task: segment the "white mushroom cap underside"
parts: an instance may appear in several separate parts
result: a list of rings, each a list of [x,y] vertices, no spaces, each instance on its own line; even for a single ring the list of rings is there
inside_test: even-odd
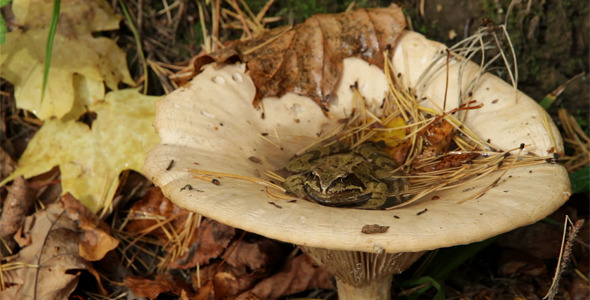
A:
[[[570,190],[568,177],[564,167],[554,164],[544,164],[510,169],[499,184],[480,197],[458,204],[462,200],[479,193],[500,176],[499,172],[457,188],[432,193],[420,201],[396,210],[362,210],[328,207],[301,200],[290,202],[270,196],[263,186],[239,179],[219,177],[220,186],[194,177],[186,170],[194,169],[258,177],[267,170],[278,170],[300,149],[317,140],[317,136],[336,127],[339,119],[351,112],[350,86],[357,80],[360,92],[370,99],[368,107],[377,107],[388,87],[382,71],[357,59],[346,59],[341,82],[337,92],[338,101],[332,105],[327,117],[317,104],[305,97],[289,94],[279,99],[263,99],[264,117],[252,105],[255,88],[243,65],[230,65],[216,69],[210,66],[189,83],[158,102],[155,125],[162,142],[151,151],[145,165],[145,173],[175,204],[226,224],[275,239],[304,246],[372,252],[413,252],[475,242],[534,222],[550,214],[568,199]],[[553,146],[557,152],[562,149],[559,133],[543,109],[527,96],[514,90],[510,85],[491,75],[485,75],[473,93],[473,98],[485,105],[481,109],[469,111],[465,124],[484,140],[490,139],[494,146],[506,150],[526,144],[525,152],[547,155]],[[394,53],[394,67],[406,84],[413,85],[437,52],[445,47],[416,33],[407,32],[402,37]],[[427,88],[417,87],[421,93],[442,106],[446,71],[428,82]],[[457,64],[451,64],[447,99],[457,99]],[[363,234],[360,229],[367,224],[390,226],[385,233]],[[468,77],[479,69],[471,63],[463,74]],[[550,135],[543,124],[542,119],[548,120],[551,129]],[[551,144],[551,134],[557,144]]]

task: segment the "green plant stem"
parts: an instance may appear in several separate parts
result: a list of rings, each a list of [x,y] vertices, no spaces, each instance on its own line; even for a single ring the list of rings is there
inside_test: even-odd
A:
[[[54,0],[54,4],[53,8],[51,21],[49,29],[47,42],[46,46],[45,57],[44,69],[42,86],[41,97],[41,104],[43,101],[48,82],[49,76],[49,72],[51,64],[51,60],[54,41],[60,14],[61,0]]]
[[[119,0],[119,3],[127,21],[130,29],[134,37],[136,44],[138,53],[142,62],[144,79],[144,84],[143,93],[147,95],[148,87],[148,67],[139,36],[137,31],[126,6],[123,1],[124,0]]]

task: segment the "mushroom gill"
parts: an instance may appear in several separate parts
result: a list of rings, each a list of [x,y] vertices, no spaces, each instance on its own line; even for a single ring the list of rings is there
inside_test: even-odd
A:
[[[244,66],[240,64],[218,66],[210,65],[190,82],[158,102],[155,125],[162,142],[150,152],[144,167],[146,174],[177,205],[232,226],[278,240],[299,245],[319,263],[327,263],[326,257],[342,253],[366,261],[360,265],[383,265],[383,257],[394,258],[394,265],[378,275],[385,295],[371,296],[376,299],[388,299],[391,274],[403,271],[426,250],[476,242],[537,221],[553,212],[568,199],[570,191],[568,176],[563,166],[549,163],[517,166],[443,190],[436,190],[405,206],[394,210],[363,210],[329,207],[288,196],[258,179],[267,180],[266,172],[281,169],[296,153],[342,127],[339,120],[347,117],[353,109],[351,85],[355,85],[367,101],[366,107],[376,114],[390,87],[382,70],[359,59],[349,58],[344,60],[343,73],[335,93],[337,97],[326,114],[312,99],[289,93],[280,98],[265,98],[257,108],[251,105],[257,91]],[[458,59],[449,63],[448,91],[446,70],[435,72],[425,81],[421,76],[445,47],[416,33],[405,32],[394,50],[392,62],[401,83],[429,101],[422,101],[420,105],[438,110],[448,98],[447,110],[459,107],[462,94],[469,90],[483,107],[466,112],[463,124],[478,136],[494,145],[497,149],[510,150],[525,144],[527,153],[541,157],[563,150],[558,131],[543,109],[528,97],[493,75],[483,74],[473,87],[468,79],[481,74],[478,66]],[[357,290],[372,280],[351,281],[338,274],[339,265],[325,266],[346,284],[338,287],[343,294],[350,287]],[[372,234],[362,233],[363,227],[371,224],[387,227],[384,231]],[[401,253],[405,258],[395,262]]]

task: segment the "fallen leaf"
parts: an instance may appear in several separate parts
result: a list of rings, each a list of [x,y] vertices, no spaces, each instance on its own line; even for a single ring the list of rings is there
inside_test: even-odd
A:
[[[79,219],[64,207],[63,196],[62,201],[58,201],[50,205],[44,210],[38,212],[27,218],[32,225],[30,230],[31,244],[25,247],[16,255],[7,259],[7,263],[18,267],[3,272],[3,280],[10,287],[0,293],[0,298],[5,299],[66,299],[76,287],[79,275],[79,270],[88,270],[97,276],[89,262],[79,255],[79,243],[85,239],[86,233],[79,225]],[[75,201],[75,198],[64,201]]]
[[[570,289],[569,287],[569,292],[571,299],[590,299],[590,289],[588,286],[588,280],[585,278],[576,274],[573,279],[571,285]]]
[[[342,59],[349,57],[358,57],[381,68],[384,64],[383,52],[394,45],[406,25],[401,8],[395,5],[385,8],[363,9],[337,14],[321,14],[310,17],[303,23],[292,27],[278,27],[248,41],[235,43],[221,50],[195,59],[195,69],[198,73],[202,66],[213,61],[220,63],[238,60],[247,64],[250,75],[257,89],[256,100],[274,96],[278,97],[290,92],[310,97],[323,107],[327,109],[334,88],[338,81],[342,68]]]
[[[197,300],[207,300],[214,299],[214,294],[213,281],[207,281],[206,283],[202,285],[197,289],[196,294],[192,299]]]
[[[366,224],[361,228],[361,232],[365,234],[369,234],[384,233],[388,230],[390,226],[386,226],[375,224]]]
[[[444,119],[429,125],[426,130],[424,136],[428,142],[428,146],[421,154],[418,158],[427,158],[436,155],[447,152],[452,140],[453,134],[455,131],[455,127],[448,121]],[[419,159],[416,161],[419,162]]]
[[[393,148],[397,146],[402,143],[407,134],[405,126],[406,126],[406,121],[401,117],[399,116],[392,119],[384,125],[383,123],[383,127],[389,130],[378,131],[369,139],[377,143],[382,142],[389,148]]]
[[[155,279],[151,279],[140,277],[131,276],[127,276],[124,280],[124,284],[137,296],[142,297],[147,297],[153,299],[157,298],[161,294],[173,290],[173,283],[164,275],[157,275]]]
[[[213,281],[215,294],[216,299],[232,299],[240,291],[238,279],[230,273],[226,272],[220,272],[214,275]]]
[[[95,212],[110,205],[118,186],[120,172],[129,169],[141,172],[147,151],[160,142],[152,127],[155,111],[155,102],[159,97],[141,95],[135,90],[111,91],[103,101],[87,108],[98,116],[91,126],[73,120],[65,121],[57,119],[46,120],[43,125],[30,142],[20,159],[17,170],[1,182],[0,186],[21,175],[27,178],[47,172],[55,166],[59,166],[61,173],[62,193],[70,193],[92,211]]]
[[[520,276],[528,276],[548,279],[548,272],[543,260],[529,255],[525,253],[508,249],[504,249],[501,253],[501,255],[497,262],[498,266],[498,272],[500,275],[513,277]]]
[[[229,247],[229,250],[224,253],[223,258],[225,262],[234,268],[234,274],[240,276],[251,274],[258,278],[274,270],[275,265],[279,264],[279,260],[281,260],[285,254],[280,245],[273,241],[268,239],[258,239],[260,240],[246,241],[245,240],[237,241]]]
[[[160,188],[152,187],[147,192],[142,198],[131,206],[125,230],[130,233],[136,233],[143,234],[148,233],[156,237],[161,240],[169,239],[169,235],[164,231],[162,227],[157,225],[162,223],[162,220],[168,220],[173,219],[170,223],[174,229],[182,230],[185,224],[189,211],[181,208],[173,203],[162,194]]]
[[[545,259],[551,259],[559,256],[560,248],[562,237],[562,229],[556,226],[543,222],[539,222],[527,226],[518,228],[501,236],[497,243],[500,246],[519,250],[527,253],[535,257]]]
[[[229,226],[210,219],[203,219],[203,220],[197,231],[193,241],[188,244],[192,246],[188,249],[183,256],[174,261],[169,264],[169,267],[177,269],[185,269],[190,268],[207,263],[213,259],[218,257],[227,249],[230,242],[235,235],[235,228]]]
[[[317,266],[305,255],[300,255],[287,262],[280,272],[263,280],[250,290],[240,295],[235,299],[252,299],[252,293],[261,299],[276,299],[284,295],[288,295],[311,289],[321,288],[326,289],[334,289],[329,273],[322,268]]]
[[[16,167],[16,163],[15,162],[9,154],[4,148],[5,144],[4,144],[0,146],[0,178],[3,178],[9,175],[9,174],[13,172]]]
[[[181,231],[186,230],[186,226],[193,226],[187,223],[190,212],[179,207],[173,203],[163,195],[160,189],[155,187],[148,190],[143,198],[132,205],[125,230],[130,233],[145,234],[152,235],[163,241],[169,241],[171,231],[176,232],[178,237]],[[178,251],[174,247],[180,244],[184,245],[188,245],[189,249],[181,249],[181,256],[172,261],[167,267],[178,269],[185,269],[208,263],[212,259],[219,257],[227,248],[230,242],[235,236],[235,228],[226,225],[210,219],[204,218],[201,222],[200,226],[193,231],[193,235],[188,237],[190,241],[181,243],[170,241],[176,244],[171,247],[166,247],[166,251],[170,254],[178,255]],[[164,220],[171,221],[162,226]],[[167,228],[165,233],[164,226]]]
[[[76,0],[62,1],[59,21],[53,47],[51,66],[45,96],[41,100],[41,95],[45,57],[45,48],[51,16],[54,0],[15,0],[12,4],[12,9],[21,29],[15,30],[6,34],[6,41],[0,54],[0,76],[14,84],[17,107],[31,111],[40,119],[44,120],[54,116],[59,118],[63,117],[75,107],[81,108],[85,104],[92,104],[102,99],[104,95],[104,82],[111,89],[116,90],[119,81],[132,85],[133,81],[128,71],[124,52],[110,39],[103,37],[94,37],[93,32],[118,29],[121,17],[114,14],[109,4],[103,0],[94,0],[88,1]]]
[[[286,256],[285,251],[281,245],[274,241],[264,238],[252,238],[250,237],[237,240],[230,244],[224,253],[221,261],[217,260],[210,264],[205,266],[201,266],[198,273],[193,276],[193,285],[197,290],[200,282],[206,282],[211,281],[215,282],[214,290],[215,296],[219,293],[233,297],[246,290],[252,288],[255,283],[266,277],[277,269],[283,262]]]
[[[84,206],[70,194],[66,194],[61,199],[64,207],[69,217],[73,220],[77,221],[78,225],[83,233],[79,242],[78,252],[81,257],[88,261],[97,261],[103,258],[106,254],[108,252],[116,248],[120,241],[110,235],[110,227]]]
[[[32,210],[36,194],[35,190],[29,187],[29,186],[23,177],[17,177],[12,185],[8,189],[8,194],[4,201],[0,219],[0,240],[2,240],[1,251],[2,254],[8,254],[6,247],[11,250],[15,250],[16,244],[13,236],[23,224],[25,218]]]

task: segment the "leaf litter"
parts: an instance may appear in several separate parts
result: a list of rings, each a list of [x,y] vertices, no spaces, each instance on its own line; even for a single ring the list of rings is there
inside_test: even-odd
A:
[[[305,256],[293,254],[281,259],[288,261],[282,266],[266,261],[262,248],[278,249],[274,247],[258,245],[256,239],[252,240],[249,234],[243,233],[234,234],[225,251],[218,257],[210,256],[209,260],[202,265],[197,264],[199,255],[190,254],[196,249],[200,249],[202,244],[206,244],[210,242],[209,238],[200,240],[200,243],[194,243],[197,230],[190,234],[185,234],[185,239],[190,241],[182,247],[178,247],[176,260],[165,258],[162,253],[173,253],[167,247],[160,253],[151,253],[163,268],[169,263],[178,263],[179,259],[188,264],[176,264],[183,275],[180,282],[178,277],[171,276],[167,274],[162,275],[150,276],[151,273],[139,272],[132,268],[130,273],[139,274],[126,276],[124,282],[132,282],[132,278],[144,280],[144,284],[129,284],[136,290],[146,290],[146,296],[154,297],[162,292],[171,291],[176,295],[180,294],[182,298],[201,299],[210,299],[212,295],[234,297],[237,287],[244,287],[245,283],[259,282],[254,288],[241,290],[240,299],[256,299],[273,298],[303,290],[317,287],[329,289],[333,288],[327,273],[323,273],[308,260]],[[122,242],[117,253],[121,253],[121,248],[130,237],[138,246],[133,249],[141,248],[151,243],[161,245],[163,240],[177,237],[182,224],[186,227],[196,228],[194,224],[202,226],[208,222],[215,222],[196,216],[189,218],[190,213],[177,208],[170,208],[163,204],[163,208],[155,205],[164,203],[163,199],[150,204],[138,205],[133,208],[134,216],[123,222],[136,223],[137,231],[132,233],[126,232],[124,237],[116,229],[114,233]],[[102,99],[100,95],[101,88],[93,81],[79,75],[74,75],[75,87],[76,98],[85,100],[75,100],[72,107],[61,120],[74,120],[86,111],[88,107]],[[3,275],[8,274],[7,270],[16,267],[12,262],[6,263],[3,259],[2,264]],[[107,247],[100,251],[90,251],[89,257],[100,257]],[[183,284],[189,277],[193,283],[192,288]],[[314,284],[299,284],[298,281],[318,282]],[[189,273],[182,273],[184,267],[189,272],[194,272],[192,277]],[[47,207],[47,211],[54,211],[53,204]],[[137,257],[128,257],[128,263],[134,263],[133,259]],[[154,230],[141,230],[142,225]],[[252,274],[251,270],[258,270],[258,276]],[[30,227],[34,224],[30,221],[24,225]],[[33,244],[33,240],[24,238],[23,240]],[[162,286],[149,291],[150,286]],[[78,93],[86,88],[89,93]],[[89,240],[88,247],[93,248],[93,244]],[[157,212],[151,214],[146,212],[153,212],[155,207]],[[96,221],[87,221],[88,225]],[[321,96],[316,99],[321,103]],[[148,220],[147,224],[139,222]],[[96,241],[103,240],[97,236]],[[156,238],[146,238],[152,235]],[[65,292],[59,295],[67,296]],[[183,224],[182,218],[186,218]],[[302,269],[308,271],[296,271]],[[124,61],[121,66],[125,65]]]
[[[75,120],[64,121],[57,119],[46,120],[44,124],[29,143],[27,148],[19,160],[19,167],[8,177],[3,180],[0,186],[19,176],[30,177],[44,173],[56,166],[60,166],[63,193],[69,192],[96,213],[104,208],[110,209],[111,202],[118,187],[119,173],[128,169],[141,171],[148,150],[160,141],[151,126],[155,111],[155,102],[159,97],[141,95],[136,90],[122,90],[108,93],[104,101],[88,107],[98,116],[90,127]]]
[[[7,288],[0,292],[0,296],[10,299],[54,299],[67,298],[76,286],[80,270],[86,270],[93,274],[100,284],[99,277],[90,262],[102,259],[106,253],[112,250],[118,245],[118,241],[109,234],[110,228],[100,221],[96,216],[70,195],[66,194],[57,201],[27,218],[24,229],[20,234],[29,236],[29,244],[23,245],[18,253],[6,259],[2,266],[3,272],[3,284]]]
[[[33,208],[35,197],[36,199],[36,191],[32,188],[29,185],[23,177],[17,177],[14,181],[13,185],[8,189],[8,195],[4,201],[2,213],[0,220],[0,239],[3,243],[0,247],[1,254],[6,255],[16,249],[16,242],[13,236],[19,230],[23,224],[26,216],[29,215]]]
[[[182,289],[186,294],[205,299],[209,296],[234,298],[251,290],[256,292],[260,299],[272,299],[288,293],[300,292],[308,289],[333,287],[328,273],[315,265],[306,257],[299,253],[294,257],[287,255],[290,248],[277,242],[247,233],[206,218],[191,219],[192,213],[178,207],[163,196],[159,188],[152,188],[141,200],[132,205],[122,224],[125,229],[115,232],[122,244],[123,257],[128,257],[130,265],[145,264],[140,262],[146,255],[133,255],[140,248],[145,249],[145,253],[151,253],[145,242],[155,245],[164,251],[163,256],[158,259],[157,268],[126,276],[124,282],[136,295],[154,297],[159,294],[167,292],[179,294]],[[182,280],[169,273],[170,269],[179,271],[184,270],[188,271]],[[192,287],[183,286],[179,281],[192,282]],[[282,267],[282,262],[288,257],[287,264]],[[154,272],[158,273],[155,277],[148,275]],[[142,239],[150,236],[156,239]],[[136,271],[142,268],[131,267]]]
[[[292,26],[274,28],[248,40],[235,43],[218,51],[195,59],[194,68],[199,73],[202,66],[213,61],[223,63],[238,60],[246,64],[257,91],[255,105],[264,97],[279,97],[289,92],[310,97],[327,110],[330,98],[342,71],[343,59],[349,57],[359,57],[381,68],[385,67],[382,52],[393,46],[405,27],[405,20],[400,7],[394,5],[387,8],[363,9],[337,14],[321,14],[310,17],[304,23]]]
[[[111,40],[105,37],[93,37],[94,32],[117,29],[121,17],[114,14],[112,9],[105,0],[82,1],[78,0],[62,4],[60,20],[55,38],[48,84],[45,96],[41,100],[41,90],[43,77],[45,56],[45,47],[39,46],[46,44],[50,20],[54,1],[38,0],[15,0],[11,6],[20,28],[6,34],[6,41],[0,54],[0,76],[14,84],[17,107],[33,112],[39,119],[44,120],[54,116],[60,118],[71,111],[80,89],[87,87],[104,95],[104,82],[111,90],[116,90],[119,82],[134,85],[128,70],[124,52]],[[78,81],[75,77],[82,77]],[[93,101],[100,100],[93,97]]]

